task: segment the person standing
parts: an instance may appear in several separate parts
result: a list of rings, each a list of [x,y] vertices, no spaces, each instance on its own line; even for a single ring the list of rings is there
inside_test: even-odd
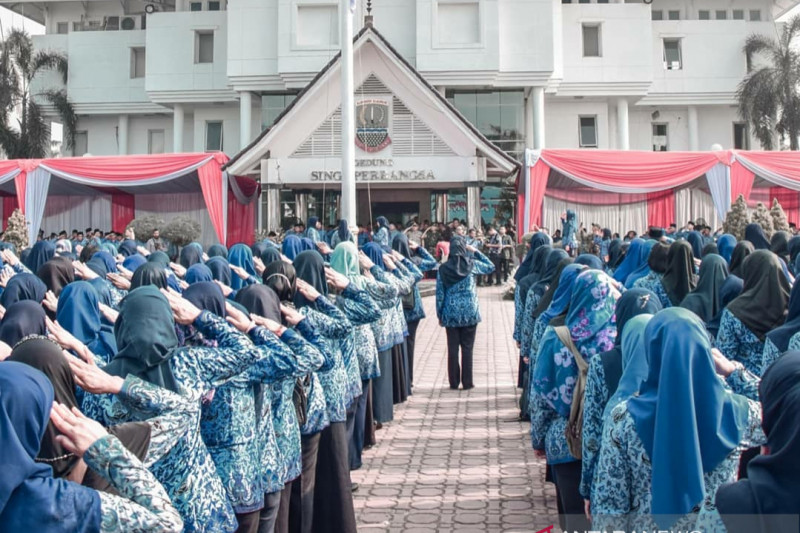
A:
[[[494,285],[500,285],[502,281],[500,281],[502,266],[502,245],[500,233],[495,228],[490,226],[488,230],[488,238],[485,247],[487,251],[487,254],[494,266],[494,273],[486,276],[487,281],[487,285],[491,286],[494,278]]]
[[[151,238],[147,241],[146,246],[147,250],[151,253],[159,251],[163,251],[167,248],[166,244],[163,239],[160,238],[160,233],[158,228],[153,230]]]
[[[489,274],[494,270],[494,266],[489,259],[473,247],[467,245],[463,236],[455,235],[450,241],[450,248],[447,261],[440,267],[437,275],[436,296],[436,310],[440,325],[446,328],[448,351],[448,372],[450,389],[457,390],[460,383],[465,391],[474,388],[472,370],[473,349],[477,325],[481,320],[474,278],[473,274]],[[459,348],[461,352],[461,365],[459,365]]]

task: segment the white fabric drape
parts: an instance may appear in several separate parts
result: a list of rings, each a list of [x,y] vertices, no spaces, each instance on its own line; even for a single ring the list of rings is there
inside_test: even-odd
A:
[[[759,166],[737,153],[735,157],[743,166],[752,172],[757,176],[766,180],[774,184],[791,190],[800,191],[800,182],[795,181],[781,176],[769,170]]]
[[[21,171],[20,169],[14,169],[8,173],[1,176],[0,177],[0,184],[6,183],[7,182],[16,177]]]
[[[35,169],[27,173],[25,200],[25,213],[26,217],[29,222],[29,243],[36,243],[39,228],[40,229],[47,199],[51,176],[49,171],[40,166]]]
[[[647,202],[640,202],[622,205],[592,205],[571,203],[545,196],[543,206],[543,222],[550,234],[562,228],[560,216],[569,208],[576,212],[578,223],[582,223],[587,229],[591,231],[591,223],[597,223],[602,227],[611,229],[613,233],[625,234],[628,230],[633,230],[640,234],[647,231]]]
[[[98,228],[104,231],[110,230],[112,222],[111,217],[111,195],[94,195],[70,196],[52,195],[47,200],[41,225],[45,233],[65,231],[70,232],[73,228],[82,231],[87,227]]]
[[[684,188],[676,191],[676,225],[680,228],[686,225],[689,220],[693,221],[701,217],[705,219],[707,223],[715,229],[721,226],[720,218],[717,214],[717,210],[711,195],[699,189]]]
[[[721,163],[720,162],[706,172],[706,177],[717,214],[720,218],[724,218],[726,214],[730,209],[731,203],[730,167]]]
[[[210,219],[202,192],[187,193],[164,195],[149,194],[145,195],[136,195],[135,199],[136,203],[135,216],[140,217],[148,215],[156,215],[168,222],[173,218],[179,216],[185,216],[200,222],[201,226],[201,234],[199,242],[205,246],[209,246],[218,242],[215,229]]]

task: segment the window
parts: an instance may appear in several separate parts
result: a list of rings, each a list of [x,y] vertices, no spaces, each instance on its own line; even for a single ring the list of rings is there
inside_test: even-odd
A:
[[[195,63],[213,63],[214,59],[214,33],[206,31],[197,31],[195,34]]]
[[[663,20],[663,11],[659,10],[652,10],[651,13],[651,20],[655,21],[659,21]]]
[[[601,57],[600,32],[600,26],[597,24],[582,24],[583,48],[583,57]]]
[[[669,11],[668,12],[668,19],[673,21],[680,20],[680,11],[678,10],[671,10]]]
[[[571,0],[561,0],[562,4],[570,4],[571,2]]]
[[[665,123],[652,123],[652,137],[653,151],[668,151],[668,125]]]
[[[223,147],[223,121],[206,121],[205,151],[222,151]]]
[[[141,47],[131,48],[131,54],[130,77],[132,79],[145,77],[145,48]]]
[[[262,95],[261,100],[261,110],[262,108],[261,125],[263,130],[271,126],[275,120],[296,97],[296,93],[285,93],[281,94],[270,94]]]
[[[295,39],[298,46],[320,49],[330,48],[339,44],[339,27],[338,4],[297,4],[297,13],[295,25]],[[460,10],[461,4],[440,4],[438,14],[439,26],[439,43],[449,43],[449,39],[455,42],[469,38],[464,33],[478,34],[478,11],[476,3],[474,11],[467,6]]]
[[[496,146],[515,159],[521,161],[524,154],[524,91],[515,89],[509,90],[484,91],[468,90],[448,90],[446,94],[448,99],[461,114]]]
[[[202,11],[202,2],[190,2],[190,11]]]
[[[664,53],[664,65],[666,70],[678,70],[682,69],[681,44],[680,39],[663,39]]]
[[[699,20],[710,20],[710,11],[708,10],[699,10],[698,15]]]
[[[727,18],[727,11],[725,10],[716,10],[715,12],[715,16],[716,20],[726,20]]]
[[[733,124],[734,149],[749,150],[750,146],[749,129],[746,123],[737,123],[739,122]]]
[[[56,25],[56,33],[59,34],[67,34],[68,32],[69,26],[68,22],[58,22]]]
[[[165,153],[165,132],[162,128],[158,130],[148,130],[148,154],[161,154]]]
[[[221,2],[217,1],[209,1],[208,4],[208,10],[211,11],[220,11],[221,9]]]
[[[82,31],[82,23],[80,22],[72,22],[72,31]]]
[[[88,131],[76,131],[74,135],[74,139],[73,156],[82,156],[88,153]]]
[[[591,3],[590,0],[578,0],[578,3],[581,4],[587,4]]]
[[[750,16],[750,21],[761,21],[761,14],[760,10],[750,10],[749,14]]]
[[[744,10],[738,9],[734,9],[732,13],[732,16],[733,20],[744,20]]]
[[[579,119],[579,146],[583,148],[595,148],[598,146],[597,139],[597,121],[596,116],[581,116]]]
[[[608,4],[609,2],[609,0],[597,0],[597,3],[600,4]]]

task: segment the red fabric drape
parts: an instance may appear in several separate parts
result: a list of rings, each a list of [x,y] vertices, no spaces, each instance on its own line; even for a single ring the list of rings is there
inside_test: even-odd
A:
[[[525,200],[524,188],[520,189],[518,186],[517,195],[516,213],[517,243],[522,242],[522,238],[524,233],[524,216],[526,207]]]
[[[8,218],[12,215],[14,210],[18,207],[16,196],[3,196],[3,218],[2,227],[4,231],[7,229],[8,222]]]
[[[111,208],[112,230],[121,234],[130,222],[135,218],[135,196],[127,193],[119,192],[114,192],[111,196]]]
[[[734,162],[730,168],[731,201],[734,202],[741,193],[747,201],[752,190],[755,176],[753,173],[738,162]]]
[[[240,204],[232,192],[229,189],[227,209],[228,219],[227,245],[230,246],[237,243],[249,243],[253,242],[255,229],[255,211],[257,204],[258,196],[248,204]],[[245,178],[238,178],[234,176],[229,176],[229,180],[236,179],[239,188],[244,196],[249,198],[256,194],[260,186],[256,181]]]
[[[540,158],[535,165],[530,168],[529,183],[529,202],[528,206],[529,212],[529,225],[532,227],[526,228],[526,232],[531,230],[533,225],[538,226],[542,224],[542,215],[543,201],[550,171],[550,167]]]
[[[674,190],[661,191],[663,192],[647,193],[647,211],[648,225],[666,228],[675,221],[675,197]]]
[[[797,224],[800,220],[800,193],[783,187],[770,187],[769,192],[770,198],[767,207],[771,207],[773,198],[776,198],[785,212],[788,221]]]
[[[763,169],[768,170],[783,177],[800,182],[800,152],[794,151],[738,151],[736,154]]]
[[[223,194],[222,175],[219,162],[214,158],[197,170],[198,175],[203,195],[209,214],[211,220],[220,243],[226,242],[225,233],[223,202]]]
[[[19,168],[18,160],[0,160],[0,176],[5,175]]]
[[[54,170],[92,180],[98,180],[106,183],[113,182],[132,182],[156,178],[172,174],[179,173],[183,170],[190,168],[211,157],[218,170],[228,157],[220,153],[189,153],[181,154],[138,155],[131,156],[85,157],[50,159],[43,161],[46,166]]]

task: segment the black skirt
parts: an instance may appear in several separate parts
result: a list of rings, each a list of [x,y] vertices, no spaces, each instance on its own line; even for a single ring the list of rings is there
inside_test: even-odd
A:
[[[352,485],[350,477],[346,431],[344,422],[336,422],[331,424],[321,432],[319,446],[314,497],[314,507],[313,528],[314,532],[329,533],[356,533],[357,529],[352,496]]]
[[[373,397],[373,413],[375,422],[380,423],[388,422],[393,420],[393,376],[392,353],[391,349],[378,353],[379,366],[381,373],[380,377],[372,379]]]
[[[392,348],[393,396],[393,403],[397,404],[405,402],[408,397],[408,389],[405,370],[405,360],[403,347],[405,343],[396,345]]]

